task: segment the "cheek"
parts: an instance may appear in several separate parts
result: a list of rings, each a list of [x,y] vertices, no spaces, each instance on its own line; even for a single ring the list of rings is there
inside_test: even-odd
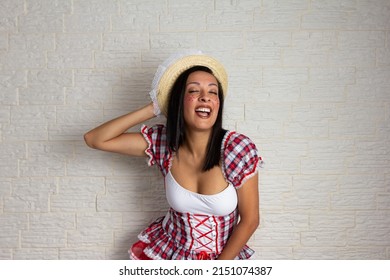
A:
[[[212,100],[215,105],[216,106],[220,106],[220,99],[217,97],[213,98]]]
[[[196,97],[192,95],[185,95],[184,99],[184,103],[185,105],[189,105],[195,102],[196,101]]]

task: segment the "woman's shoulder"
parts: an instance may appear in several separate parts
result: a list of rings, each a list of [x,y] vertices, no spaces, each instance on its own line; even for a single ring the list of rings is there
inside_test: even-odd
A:
[[[157,134],[165,133],[166,128],[165,125],[161,124],[155,124],[151,126],[150,126],[143,124],[141,128],[141,132],[143,133],[154,134],[159,133]]]
[[[166,166],[165,166],[167,158],[170,158],[170,150],[167,145],[166,130],[164,125],[157,124],[150,127],[143,125],[141,128],[141,133],[148,144],[145,152],[149,157],[148,165],[150,166],[156,164],[159,166],[163,173],[166,172]]]
[[[225,135],[223,153],[223,171],[228,181],[231,182],[236,189],[240,188],[246,180],[253,176],[256,173],[259,166],[262,162],[262,158],[258,154],[258,152],[255,143],[247,136],[241,133],[233,131],[228,131]]]
[[[245,149],[252,149],[257,150],[256,146],[253,140],[246,135],[235,131],[227,131],[223,140],[223,149],[228,152],[230,152]]]
[[[162,145],[166,145],[166,130],[165,125],[160,124],[156,124],[152,126],[142,125],[141,130],[141,132],[149,144],[154,143],[158,145],[158,146]]]

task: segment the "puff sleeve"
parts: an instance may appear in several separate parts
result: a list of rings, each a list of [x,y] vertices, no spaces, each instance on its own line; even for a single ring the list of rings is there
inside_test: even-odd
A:
[[[229,132],[225,137],[223,144],[222,154],[223,164],[223,170],[225,177],[227,181],[233,184],[236,189],[240,188],[245,182],[247,180],[256,174],[258,170],[258,168],[262,163],[262,158],[258,154],[256,146],[251,139],[244,135],[236,132]]]
[[[141,129],[141,133],[149,145],[145,151],[148,157],[148,165],[150,166],[157,165],[160,170],[164,176],[168,173],[171,164],[171,160],[172,156],[167,144],[166,130],[164,125],[155,125],[151,127],[146,127],[148,126],[143,125]]]

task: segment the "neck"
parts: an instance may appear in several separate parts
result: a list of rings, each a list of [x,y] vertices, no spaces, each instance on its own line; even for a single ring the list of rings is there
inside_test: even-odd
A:
[[[185,143],[183,143],[183,147],[195,158],[205,158],[206,154],[206,151],[210,136],[211,136],[211,131],[186,131]]]

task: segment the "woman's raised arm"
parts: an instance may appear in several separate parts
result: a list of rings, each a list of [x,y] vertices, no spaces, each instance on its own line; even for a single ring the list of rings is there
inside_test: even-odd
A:
[[[154,117],[153,108],[153,104],[151,103],[137,110],[107,122],[93,129],[85,134],[84,137],[86,143],[89,147],[100,150],[118,153],[134,156],[147,156],[144,152],[147,147],[147,142],[140,133],[127,133],[126,131],[134,126],[144,122]]]

